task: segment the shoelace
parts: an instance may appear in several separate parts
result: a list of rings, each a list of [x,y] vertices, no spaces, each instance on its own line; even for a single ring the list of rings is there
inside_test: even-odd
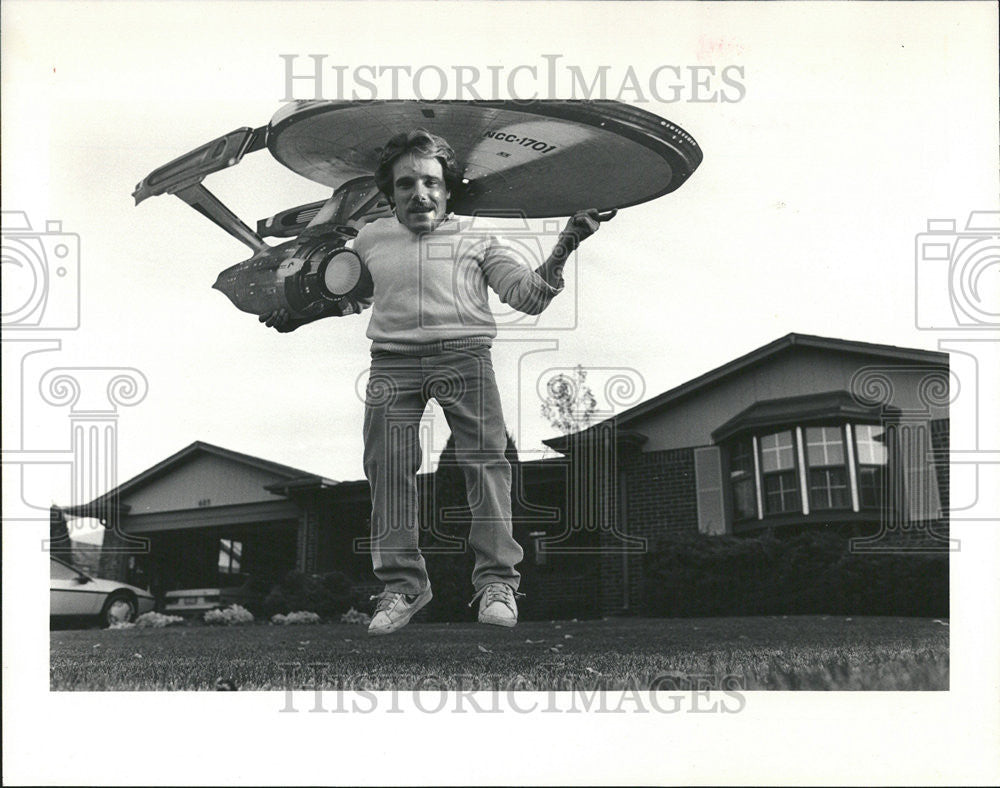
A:
[[[374,613],[376,613],[390,609],[400,597],[405,596],[401,593],[397,592],[382,592],[382,593],[370,596],[370,600],[378,600]]]
[[[491,583],[478,591],[473,597],[469,604],[469,608],[473,606],[477,600],[485,594],[485,605],[487,607],[497,601],[500,601],[513,611],[514,607],[515,597],[524,597],[525,593],[515,592],[511,587],[504,583]]]

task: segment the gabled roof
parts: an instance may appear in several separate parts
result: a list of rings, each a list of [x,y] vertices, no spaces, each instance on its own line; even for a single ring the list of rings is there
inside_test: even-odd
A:
[[[621,428],[642,417],[672,405],[720,381],[753,368],[792,348],[799,347],[854,354],[944,368],[948,367],[948,353],[793,333],[790,333],[772,342],[618,414],[610,418]],[[558,450],[566,445],[568,435],[543,440],[543,443]]]
[[[115,488],[84,505],[71,507],[61,507],[63,512],[72,516],[98,516],[96,512],[107,513],[110,502],[115,500],[119,501],[129,492],[141,487],[170,472],[196,454],[206,454],[215,456],[280,476],[289,481],[307,479],[313,484],[327,486],[339,483],[293,467],[234,451],[201,441],[196,441]],[[127,506],[117,506],[120,511],[127,511]]]

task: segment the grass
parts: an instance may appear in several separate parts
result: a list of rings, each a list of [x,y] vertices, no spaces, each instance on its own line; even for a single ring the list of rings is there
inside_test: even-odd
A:
[[[948,622],[940,620],[878,617],[774,616],[768,617],[689,619],[618,619],[577,622],[524,622],[509,630],[475,624],[411,624],[393,635],[369,639],[363,626],[334,623],[294,626],[259,624],[225,627],[191,624],[159,629],[57,631],[51,632],[50,683],[51,690],[209,690],[225,688],[248,690],[321,689],[514,689],[537,690],[601,689],[878,690],[948,690]]]

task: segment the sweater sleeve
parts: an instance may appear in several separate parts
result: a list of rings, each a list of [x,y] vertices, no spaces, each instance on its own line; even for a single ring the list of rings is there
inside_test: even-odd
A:
[[[480,266],[491,289],[495,291],[502,302],[521,312],[532,315],[540,314],[562,290],[564,285],[560,277],[558,288],[551,286],[534,270],[544,262],[544,257],[538,258],[543,252],[527,242],[536,240],[532,238],[524,239],[523,250],[521,242],[516,246],[496,235],[490,235],[482,255]]]

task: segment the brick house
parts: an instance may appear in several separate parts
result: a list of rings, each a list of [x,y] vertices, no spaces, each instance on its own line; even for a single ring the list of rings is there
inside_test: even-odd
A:
[[[947,538],[948,359],[945,353],[790,334],[579,433],[544,441],[563,456],[514,465],[515,536],[526,550],[522,565],[525,619],[635,612],[641,588],[642,555],[672,534],[743,535],[764,529],[836,526],[870,541],[871,548],[899,539],[938,543]],[[69,516],[97,516],[107,524],[100,574],[150,587],[156,594],[179,588],[238,584],[250,576],[267,582],[290,570],[346,573],[360,590],[378,590],[366,543],[370,511],[368,482],[335,480],[198,441],[85,506],[61,509]],[[446,521],[461,532],[463,512],[436,490],[434,474],[421,476],[423,535],[432,539],[438,523]]]
[[[915,548],[939,549],[947,543],[949,367],[946,353],[790,334],[576,434],[544,441],[565,454],[575,466],[578,490],[601,490],[604,507],[582,506],[576,527],[601,533],[601,611],[609,612],[634,610],[641,590],[641,556],[659,539],[672,533],[752,534],[766,528],[796,528],[831,525],[865,540],[871,550],[908,543]]]

